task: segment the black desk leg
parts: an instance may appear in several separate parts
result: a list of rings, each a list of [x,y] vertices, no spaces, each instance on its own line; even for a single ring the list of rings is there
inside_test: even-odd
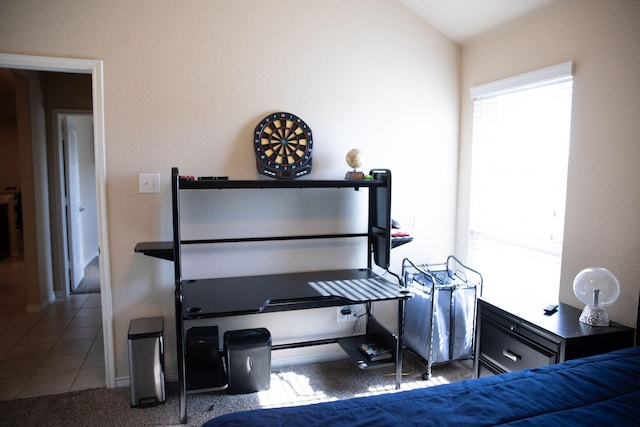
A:
[[[405,301],[402,297],[398,302],[398,333],[396,341],[396,362],[395,360],[396,368],[396,389],[401,389],[402,373],[403,351],[403,340],[404,318],[404,311]]]

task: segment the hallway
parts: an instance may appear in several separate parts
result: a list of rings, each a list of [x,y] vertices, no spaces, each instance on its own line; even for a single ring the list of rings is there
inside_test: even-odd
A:
[[[40,313],[25,313],[26,290],[24,280],[24,261],[20,258],[14,257],[0,260],[0,400],[7,400],[87,389],[105,387],[105,376],[100,293],[74,294],[65,299],[59,299]]]

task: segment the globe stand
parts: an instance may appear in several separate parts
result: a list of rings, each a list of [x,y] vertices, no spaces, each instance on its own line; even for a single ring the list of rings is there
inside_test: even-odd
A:
[[[363,172],[353,171],[348,171],[345,176],[345,180],[363,180],[365,179],[365,175]]]
[[[605,308],[589,304],[586,305],[579,318],[580,322],[593,326],[609,326],[610,322]]]

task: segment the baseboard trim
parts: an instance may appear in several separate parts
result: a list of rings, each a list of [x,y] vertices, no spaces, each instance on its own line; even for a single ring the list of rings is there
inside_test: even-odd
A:
[[[43,303],[39,304],[28,304],[26,305],[26,309],[27,313],[31,314],[34,313],[38,313],[44,310],[56,300],[56,297],[54,293],[50,293],[49,295],[49,299]]]

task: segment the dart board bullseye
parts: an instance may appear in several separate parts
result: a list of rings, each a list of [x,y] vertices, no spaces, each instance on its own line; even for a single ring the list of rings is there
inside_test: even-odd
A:
[[[256,126],[254,134],[254,144],[258,173],[277,179],[294,179],[309,174],[312,168],[312,155],[313,143],[311,129],[305,122],[294,114],[283,112],[279,112],[268,115]]]

